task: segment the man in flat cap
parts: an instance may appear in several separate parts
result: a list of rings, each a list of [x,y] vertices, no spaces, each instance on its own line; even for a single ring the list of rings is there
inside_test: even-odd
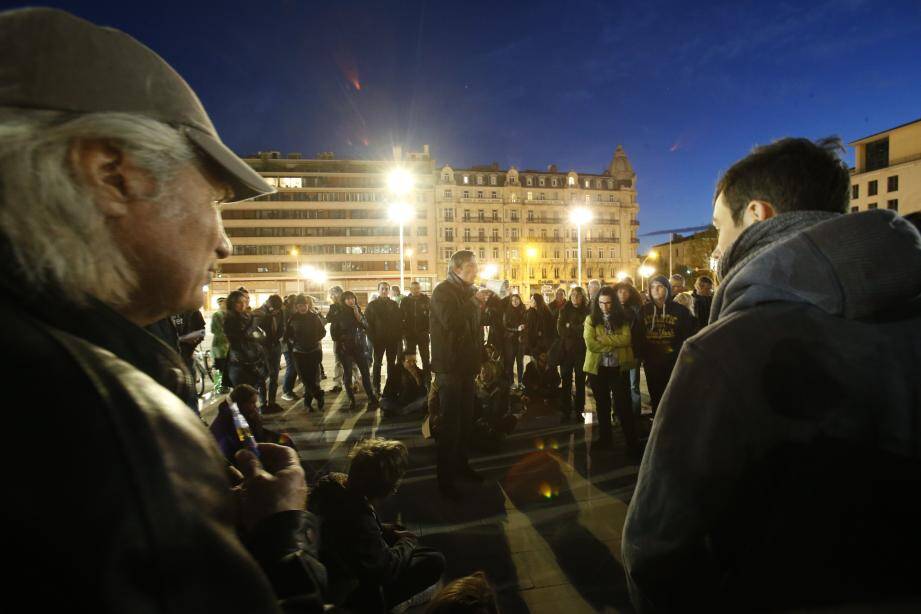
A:
[[[212,269],[232,250],[221,223],[219,205],[273,191],[223,144],[193,91],[162,58],[129,36],[52,9],[23,9],[0,14],[0,334],[5,341],[6,379],[21,390],[40,394],[32,411],[9,411],[9,433],[40,432],[42,444],[5,437],[8,468],[3,480],[2,550],[10,562],[4,583],[21,588],[50,587],[30,597],[43,610],[80,606],[94,612],[321,611],[325,572],[313,556],[313,518],[306,510],[307,490],[297,456],[288,448],[261,444],[258,456],[240,451],[233,491],[220,455],[206,428],[181,400],[186,380],[179,355],[141,328],[170,314],[199,308]]]

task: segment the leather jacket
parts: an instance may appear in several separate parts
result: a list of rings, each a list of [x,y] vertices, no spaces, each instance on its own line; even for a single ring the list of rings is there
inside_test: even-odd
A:
[[[400,304],[400,308],[402,315],[404,338],[411,339],[424,336],[429,334],[430,320],[430,298],[421,293],[418,297],[411,295],[403,299]]]
[[[76,602],[94,612],[239,612],[322,611],[321,591],[326,575],[307,536],[314,531],[315,518],[307,512],[287,512],[271,516],[241,538],[224,462],[207,428],[181,400],[188,381],[180,356],[164,343],[98,301],[87,306],[70,305],[59,293],[30,294],[25,281],[5,270],[0,286],[0,328],[7,347],[5,376],[23,390],[42,391],[30,410],[8,413],[8,433],[41,433],[41,438],[7,437],[6,452],[19,466],[4,479],[2,551],[15,562],[3,577],[6,586],[54,586],[35,596],[44,611],[70,610]]]
[[[479,372],[482,352],[482,342],[479,324],[479,306],[474,296],[475,291],[472,286],[464,284],[455,274],[449,272],[449,277],[437,285],[433,291],[431,317],[430,321],[432,353],[431,366],[435,373],[467,375],[473,377]]]

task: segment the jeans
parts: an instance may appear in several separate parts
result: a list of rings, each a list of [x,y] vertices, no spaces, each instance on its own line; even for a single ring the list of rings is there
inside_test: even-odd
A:
[[[368,364],[364,352],[357,357],[343,351],[340,355],[343,368],[344,387],[350,400],[354,400],[354,392],[352,388],[352,379],[353,367],[356,365],[360,373],[363,387],[369,399],[376,396],[372,387]]]
[[[430,338],[428,333],[423,333],[416,335],[407,335],[405,343],[405,351],[417,350],[422,362],[422,369],[426,376],[430,373]]]
[[[306,353],[298,352],[292,352],[297,372],[304,386],[304,390],[305,404],[308,404],[311,398],[318,398],[321,394],[319,383],[319,369],[322,359],[322,351],[319,349]]]
[[[381,389],[381,382],[382,362],[386,353],[387,369],[387,373],[388,377],[395,372],[397,365],[397,355],[399,351],[401,342],[400,339],[378,339],[373,344],[373,380],[374,390],[379,392]]]
[[[293,353],[293,352],[289,350],[284,352],[286,367],[282,387],[283,393],[290,395],[293,395],[297,377],[297,373]]]
[[[632,405],[634,413],[637,417],[641,416],[642,408],[641,400],[642,400],[640,389],[640,366],[630,370],[630,380]]]
[[[417,399],[403,406],[398,400],[386,398],[381,398],[381,408],[386,415],[395,416],[407,415],[424,411],[427,405],[427,396],[422,396]]]
[[[437,443],[437,473],[439,485],[444,486],[453,485],[457,472],[468,464],[468,451],[472,427],[475,396],[475,375],[436,373],[435,380],[438,387],[438,397],[440,416]]]
[[[280,367],[281,353],[281,347],[278,343],[270,346],[265,346],[266,357],[268,368],[268,396],[267,401],[270,405],[275,402],[277,392]]]
[[[504,345],[504,364],[506,371],[506,378],[509,384],[514,383],[513,374],[513,367],[517,364],[518,384],[522,384],[522,380],[524,371],[523,356],[520,341],[506,339]]]
[[[613,408],[619,420],[626,439],[628,450],[639,450],[639,442],[636,427],[635,417],[632,411],[629,389],[629,373],[617,367],[598,366],[598,375],[589,374],[589,379],[595,399],[599,430],[599,442],[608,443],[612,440],[611,415],[613,398]]]
[[[260,406],[266,405],[266,380],[258,373],[259,367],[255,367],[249,365],[230,362],[229,374],[234,386],[245,384],[251,385],[258,390]]]
[[[338,344],[334,342],[333,346],[334,350],[334,373],[333,382],[334,386],[343,387],[344,383],[343,374],[344,370],[342,364],[339,354]]]
[[[560,363],[560,369],[562,385],[561,390],[561,411],[564,415],[568,416],[574,413],[583,413],[585,403],[585,379],[583,368],[585,353],[565,355]],[[572,397],[572,383],[573,378],[575,379],[576,395]]]
[[[665,360],[664,362],[651,364],[645,361],[643,367],[645,371],[647,383],[649,390],[653,416],[656,413],[663,394],[668,383],[675,365],[675,360]]]

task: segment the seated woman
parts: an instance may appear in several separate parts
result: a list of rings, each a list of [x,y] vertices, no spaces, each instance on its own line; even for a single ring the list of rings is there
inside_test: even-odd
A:
[[[400,354],[397,368],[392,375],[388,373],[381,400],[381,407],[385,415],[392,416],[405,415],[425,411],[427,404],[426,380],[423,371],[417,366],[415,350],[408,350]]]
[[[525,396],[528,400],[544,402],[554,401],[558,398],[561,380],[557,369],[550,366],[547,352],[542,352],[536,356],[536,360],[528,363],[524,376]]]
[[[210,426],[210,431],[215,438],[222,453],[228,461],[232,461],[237,451],[245,447],[243,440],[234,423],[230,402],[236,403],[239,410],[248,424],[251,433],[258,443],[270,443],[284,445],[296,450],[292,440],[287,434],[275,432],[264,427],[262,423],[262,417],[258,409],[258,392],[254,387],[247,384],[242,384],[235,387],[228,397],[220,403],[217,416]]]
[[[327,598],[353,612],[385,612],[426,591],[439,582],[445,568],[445,557],[436,550],[420,545],[418,537],[398,525],[381,524],[375,508],[387,497],[396,491],[408,467],[408,451],[403,442],[374,438],[359,442],[349,454],[351,461],[348,474],[334,473],[321,477],[309,498],[309,510],[322,518],[320,559],[327,568],[330,590]]]

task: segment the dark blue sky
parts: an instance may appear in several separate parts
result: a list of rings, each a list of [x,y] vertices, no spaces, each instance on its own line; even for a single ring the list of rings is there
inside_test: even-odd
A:
[[[758,144],[789,135],[816,137],[837,134],[847,141],[921,117],[921,0],[829,0],[818,2],[628,2],[615,1],[521,2],[329,1],[187,2],[49,2],[97,22],[121,28],[155,49],[179,70],[198,92],[226,143],[242,154],[268,148],[310,154],[329,150],[341,157],[384,157],[395,143],[415,149],[428,142],[438,162],[460,166],[493,162],[527,168],[557,167],[598,172],[607,165],[617,144],[623,144],[638,174],[641,232],[708,223],[713,187],[720,171]]]

